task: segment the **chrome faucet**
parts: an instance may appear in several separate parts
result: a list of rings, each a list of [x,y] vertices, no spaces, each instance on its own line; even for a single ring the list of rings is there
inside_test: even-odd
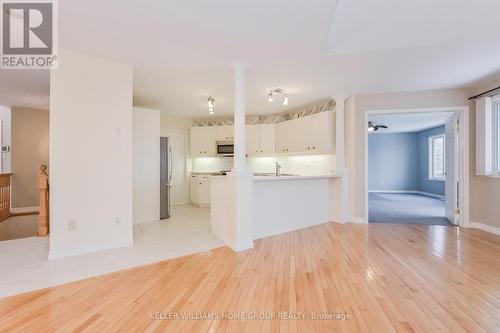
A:
[[[275,163],[275,176],[278,177],[281,175],[281,167],[282,169],[281,165],[276,162]]]

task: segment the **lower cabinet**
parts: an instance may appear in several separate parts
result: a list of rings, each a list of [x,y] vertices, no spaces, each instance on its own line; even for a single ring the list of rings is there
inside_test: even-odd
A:
[[[210,175],[191,175],[190,188],[190,192],[191,204],[202,207],[210,207]]]

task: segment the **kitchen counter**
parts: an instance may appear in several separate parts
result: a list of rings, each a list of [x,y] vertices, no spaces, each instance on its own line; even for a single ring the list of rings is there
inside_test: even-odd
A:
[[[340,219],[339,209],[343,203],[339,190],[345,183],[345,175],[333,173],[325,175],[295,176],[251,176],[252,195],[247,202],[251,202],[251,231],[253,239],[257,239],[288,232]],[[234,215],[235,200],[235,177],[227,176],[212,176],[211,199],[211,220],[212,230],[216,236],[224,240],[232,238],[226,233],[234,229]]]
[[[341,176],[332,174],[330,175],[320,175],[302,176],[298,175],[290,176],[255,176],[253,177],[254,181],[276,181],[297,180],[304,180],[319,179],[336,178]]]

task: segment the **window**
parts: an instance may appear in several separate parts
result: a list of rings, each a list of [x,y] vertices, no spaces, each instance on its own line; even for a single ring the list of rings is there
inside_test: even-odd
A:
[[[444,134],[429,137],[429,180],[444,181],[445,179],[445,138]]]
[[[493,145],[494,149],[494,169],[496,174],[500,176],[500,98],[496,98],[493,102],[493,111],[494,127],[493,131],[494,143]]]

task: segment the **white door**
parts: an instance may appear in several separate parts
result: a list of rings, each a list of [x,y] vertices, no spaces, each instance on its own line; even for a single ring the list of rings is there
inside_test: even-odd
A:
[[[172,177],[170,195],[170,200],[171,204],[180,204],[187,203],[187,187],[186,166],[187,156],[186,152],[187,142],[187,135],[186,131],[181,130],[161,129],[161,135],[169,138],[169,147],[170,155],[169,157],[172,161]]]
[[[445,127],[445,195],[445,216],[450,222],[456,225],[458,224],[458,216],[457,212],[458,206],[458,167],[457,159],[458,155],[457,150],[458,149],[457,140],[458,119],[457,114],[454,114],[446,120]]]

